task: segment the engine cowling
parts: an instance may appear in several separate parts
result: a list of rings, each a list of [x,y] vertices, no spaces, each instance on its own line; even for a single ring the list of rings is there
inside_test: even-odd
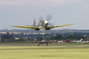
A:
[[[50,28],[46,28],[45,30],[50,30]]]
[[[39,28],[35,28],[36,32],[37,31],[41,30]]]

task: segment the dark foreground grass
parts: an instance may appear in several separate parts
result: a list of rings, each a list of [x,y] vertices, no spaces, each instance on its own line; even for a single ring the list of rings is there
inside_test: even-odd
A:
[[[35,46],[33,47],[29,46],[1,46],[0,49],[0,59],[89,59],[89,48],[85,48],[81,47],[83,48],[79,47],[78,48],[72,47],[64,47],[56,46],[52,46],[46,47],[48,46],[41,46],[39,47]]]
[[[0,46],[37,46],[39,44],[37,43],[25,42],[0,42]],[[60,46],[63,45],[61,46],[65,45],[63,46],[70,45],[89,45],[89,43],[49,43],[49,46]],[[40,44],[41,46],[43,45],[41,44]],[[45,44],[44,43],[44,45],[45,45]]]

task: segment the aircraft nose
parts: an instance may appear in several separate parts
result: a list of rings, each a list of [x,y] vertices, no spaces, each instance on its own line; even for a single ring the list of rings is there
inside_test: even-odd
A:
[[[45,21],[45,23],[48,23],[48,21]]]

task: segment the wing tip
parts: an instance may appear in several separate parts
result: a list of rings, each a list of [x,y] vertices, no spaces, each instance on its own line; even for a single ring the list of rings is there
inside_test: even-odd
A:
[[[13,27],[17,27],[15,26],[10,26]]]

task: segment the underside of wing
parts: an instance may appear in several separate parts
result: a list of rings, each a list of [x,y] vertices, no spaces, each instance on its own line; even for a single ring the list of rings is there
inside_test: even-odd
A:
[[[51,26],[48,28],[53,28],[62,27],[72,25],[74,24],[64,24],[66,25],[61,25],[55,26]]]
[[[31,29],[36,29],[34,27],[24,26],[11,26],[14,27],[22,28]]]
[[[28,26],[34,26],[32,25],[25,25]]]

